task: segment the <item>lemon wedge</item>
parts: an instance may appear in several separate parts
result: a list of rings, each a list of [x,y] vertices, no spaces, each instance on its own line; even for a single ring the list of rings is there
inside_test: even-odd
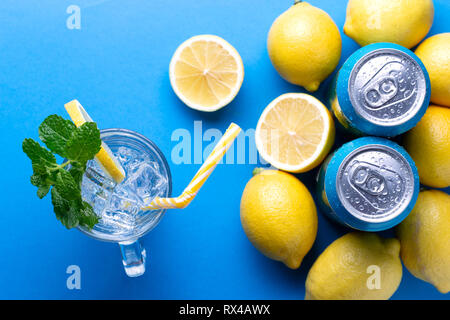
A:
[[[334,143],[335,131],[334,124],[330,113],[326,107],[317,99],[310,95],[302,93],[289,93],[280,96],[270,103],[263,112],[258,122],[255,134],[255,140],[257,148],[263,158],[275,167],[282,170],[296,173],[305,172],[319,165],[328,153]]]
[[[173,56],[170,64],[169,71],[171,85],[177,96],[188,106],[197,110],[209,112],[218,110],[231,102],[239,91],[243,81],[244,75],[244,69],[241,57],[234,47],[222,38],[212,35],[198,35],[187,40],[178,47]]]
[[[125,177],[125,172],[120,164],[113,154],[109,147],[102,140],[101,148],[95,157],[96,161],[102,169],[105,172],[117,183],[122,182]],[[92,118],[88,114],[82,106],[77,100],[73,100],[65,104],[66,111],[67,111],[70,117],[77,127],[81,126],[84,122],[93,122]]]

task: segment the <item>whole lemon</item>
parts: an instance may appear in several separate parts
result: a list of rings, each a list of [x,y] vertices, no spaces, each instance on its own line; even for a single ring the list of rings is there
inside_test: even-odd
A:
[[[411,156],[417,166],[421,183],[436,188],[442,188],[450,186],[450,109],[445,107],[430,105],[425,114],[416,127],[406,133],[403,140],[404,146]]]
[[[419,43],[426,35],[429,31],[432,25],[434,16],[433,0],[349,0],[347,7],[346,20],[344,26],[344,33],[357,42],[361,46],[378,42],[391,42],[399,44],[405,47],[410,48]]]
[[[384,239],[374,233],[353,232],[345,235],[331,243],[317,259],[309,271],[306,282],[306,290],[305,299],[310,300],[382,300],[389,299],[397,289],[401,281],[402,275],[402,264],[399,256],[400,244],[396,238]]]
[[[298,268],[307,252],[311,249],[316,237],[318,221],[315,204],[309,191],[297,178],[290,174],[275,170],[264,170],[260,173],[255,175],[247,184],[242,195],[240,209],[241,223],[248,238],[256,248],[266,256],[272,259],[283,262],[286,266],[292,269]]]
[[[432,284],[442,293],[449,293],[450,287],[450,195],[438,190],[430,190],[420,192],[417,202],[414,208],[407,218],[397,227],[397,232],[401,245],[401,257],[407,269],[416,277]]]
[[[431,88],[431,101],[437,104],[450,107],[450,33],[441,33],[428,38],[418,46],[415,52],[424,64],[430,76]]]
[[[274,67],[283,78],[289,82],[304,87],[309,91],[316,91],[319,87],[320,83],[332,73],[339,61],[341,54],[341,37],[338,28],[330,16],[324,11],[305,2],[297,1],[293,6],[278,17],[271,26],[268,36],[267,44],[269,56]]]

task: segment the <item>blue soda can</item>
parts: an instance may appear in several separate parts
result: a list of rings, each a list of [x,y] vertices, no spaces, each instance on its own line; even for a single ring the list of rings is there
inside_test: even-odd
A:
[[[336,117],[343,127],[358,135],[370,135],[392,137],[405,132],[414,127],[424,114],[429,104],[430,96],[430,79],[425,67],[419,58],[411,51],[399,45],[391,43],[376,43],[361,48],[355,52],[348,58],[339,71],[328,95],[328,102]]]
[[[403,148],[389,140],[377,137],[362,137],[345,144],[328,157],[321,167],[317,179],[317,194],[319,209],[334,220],[346,226],[363,231],[379,231],[388,229],[398,224],[409,214],[416,202],[420,188],[418,172],[413,160]]]

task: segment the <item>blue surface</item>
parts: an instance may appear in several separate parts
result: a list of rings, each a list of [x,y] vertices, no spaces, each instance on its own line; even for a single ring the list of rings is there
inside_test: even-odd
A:
[[[331,223],[320,214],[318,236],[314,246],[298,270],[290,270],[280,263],[265,258],[247,240],[240,223],[239,204],[242,191],[255,165],[222,165],[217,168],[193,203],[184,211],[167,213],[160,224],[143,239],[149,256],[146,274],[141,278],[129,279],[123,271],[118,247],[113,244],[96,241],[75,230],[68,231],[55,219],[49,197],[40,201],[35,195],[36,189],[28,182],[32,167],[21,150],[21,142],[26,137],[37,138],[37,127],[47,115],[55,113],[66,116],[63,104],[74,98],[78,98],[101,128],[120,127],[136,131],[153,140],[167,156],[174,179],[174,194],[180,193],[199,167],[199,164],[177,165],[170,160],[171,149],[178,143],[171,140],[172,132],[181,127],[193,132],[194,120],[203,120],[203,132],[209,128],[225,129],[232,120],[246,130],[255,127],[260,114],[267,104],[282,93],[304,91],[283,81],[271,65],[266,48],[266,37],[272,21],[290,6],[293,1],[245,0],[148,1],[48,0],[33,1],[1,0],[0,5],[0,116],[2,122],[0,134],[2,179],[1,189],[2,211],[0,215],[1,253],[0,298],[105,299],[303,299],[306,275],[316,257],[334,240],[349,230]],[[211,115],[189,109],[180,102],[171,89],[168,76],[170,58],[178,45],[190,36],[205,33],[218,34],[235,46],[243,58],[246,73],[241,92],[229,106]],[[449,299],[450,295],[442,295],[431,285],[415,278],[404,268],[403,280],[393,299]],[[430,34],[450,31],[450,3],[446,0],[435,0],[435,21]],[[346,0],[310,0],[313,4],[327,11],[342,31],[345,16]],[[81,266],[81,290],[67,290],[66,285],[66,268],[70,265]],[[81,6],[81,30],[66,29],[67,8],[71,3]],[[358,46],[342,32],[343,44],[341,64]],[[314,171],[298,176],[313,190]],[[314,94],[322,100],[329,80]]]

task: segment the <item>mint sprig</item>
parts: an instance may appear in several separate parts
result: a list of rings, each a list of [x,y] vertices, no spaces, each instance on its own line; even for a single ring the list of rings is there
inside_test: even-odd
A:
[[[37,193],[39,198],[45,197],[50,191],[56,217],[68,229],[79,226],[83,226],[91,229],[99,220],[90,204],[82,200],[81,193],[81,184],[83,175],[86,169],[87,161],[93,159],[101,147],[100,132],[94,122],[87,122],[77,128],[70,120],[66,120],[57,115],[49,115],[39,127],[39,137],[49,150],[43,147],[33,139],[28,138],[24,140],[22,146],[23,150],[30,159],[32,164],[33,174],[30,179],[31,184],[38,188]],[[55,154],[67,159],[64,163],[58,165]]]

